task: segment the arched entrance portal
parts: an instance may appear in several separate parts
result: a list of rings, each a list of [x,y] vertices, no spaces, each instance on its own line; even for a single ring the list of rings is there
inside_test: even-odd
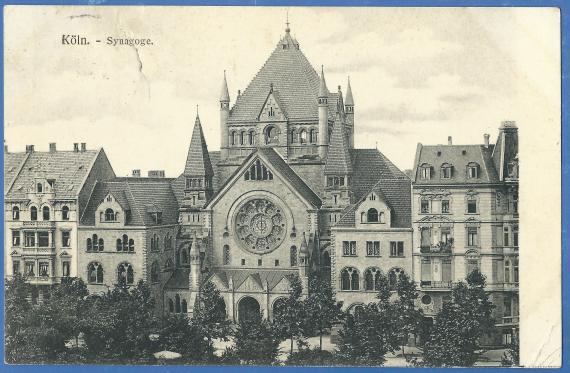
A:
[[[239,322],[248,321],[260,316],[260,306],[257,300],[251,297],[247,296],[239,300],[238,309],[238,318]]]
[[[273,317],[274,319],[279,316],[279,314],[283,312],[284,310],[285,305],[286,301],[286,298],[279,298],[275,300],[273,304]]]

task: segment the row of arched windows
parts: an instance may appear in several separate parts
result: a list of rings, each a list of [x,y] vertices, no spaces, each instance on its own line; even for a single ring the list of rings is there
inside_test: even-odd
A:
[[[360,273],[355,267],[346,267],[341,272],[340,278],[341,282],[341,290],[349,290],[351,291],[360,290],[361,284]],[[364,291],[378,291],[380,288],[380,280],[382,272],[378,267],[369,267],[364,272]],[[400,277],[405,272],[400,268],[392,268],[388,273],[387,279],[390,290],[395,290]]]
[[[378,210],[374,208],[370,208],[366,212],[362,212],[361,215],[361,222],[376,223],[384,223],[385,221],[385,217],[383,212],[378,212]]]
[[[170,298],[168,300],[168,304],[169,312],[172,313],[187,313],[187,302],[185,299],[181,299],[180,295],[176,293],[174,301]]]
[[[103,284],[104,280],[104,270],[102,264],[98,262],[91,262],[88,266],[87,271],[87,275],[88,283],[93,284]],[[133,268],[131,264],[126,262],[120,264],[117,268],[117,282],[123,284],[130,285],[134,284],[134,272]]]
[[[251,145],[249,146],[255,145],[255,132],[252,130],[247,131],[243,130],[245,131],[232,131],[230,135],[230,144],[234,146],[239,145]]]
[[[35,206],[30,206],[30,220],[34,221],[38,221],[38,208]],[[12,211],[12,220],[20,220],[20,208],[17,206],[13,206]],[[42,219],[45,221],[50,219],[50,209],[47,205],[42,208]],[[69,206],[62,206],[62,220],[69,220],[70,216],[69,211]]]
[[[122,238],[118,238],[116,241],[116,250],[119,252],[134,252],[135,247],[133,238],[130,239],[127,235],[123,235]]]
[[[93,234],[92,238],[87,238],[86,242],[87,250],[88,251],[103,251],[104,249],[104,242],[103,238],[98,238],[97,234]]]
[[[160,251],[160,237],[156,234],[155,233],[151,239],[151,251]],[[172,249],[173,242],[171,233],[169,232],[165,235],[164,240],[164,248],[165,250]]]
[[[310,128],[308,131],[305,129],[298,130],[294,128],[290,132],[290,142],[293,144],[299,143],[302,144],[308,144],[306,143],[316,144],[318,141],[318,130]]]
[[[273,175],[271,171],[258,159],[251,165],[244,175],[244,179],[247,181],[252,180],[252,181],[273,180]]]

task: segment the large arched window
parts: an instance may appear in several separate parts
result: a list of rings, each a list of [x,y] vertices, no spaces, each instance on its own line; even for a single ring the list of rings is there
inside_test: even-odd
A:
[[[365,290],[370,291],[376,291],[380,290],[380,280],[382,275],[380,270],[376,267],[372,267],[365,270],[364,274]]]
[[[388,282],[390,290],[396,290],[397,283],[399,282],[400,278],[404,273],[403,269],[399,268],[393,268],[389,271],[388,278]]]
[[[155,283],[158,282],[159,282],[159,275],[160,271],[159,264],[156,260],[152,263],[151,270],[151,282]]]
[[[277,127],[270,125],[272,126],[268,126],[265,130],[265,136],[266,144],[275,144],[279,142],[279,131]]]
[[[14,206],[12,209],[12,219],[15,220],[19,220],[20,218],[20,210],[18,206]]]
[[[62,209],[62,220],[68,220],[70,219],[69,208],[68,206],[63,206]]]
[[[370,208],[367,212],[367,222],[379,222],[379,216],[378,211],[374,208]]]
[[[102,284],[103,282],[103,268],[101,264],[97,262],[93,262],[88,265],[88,282],[91,284]]]
[[[291,246],[290,251],[290,266],[292,266],[293,267],[298,265],[297,254],[297,247],[295,246]]]
[[[224,245],[223,248],[223,264],[225,265],[229,265],[231,260],[230,252],[230,248],[229,245]]]
[[[115,221],[115,214],[113,209],[109,208],[108,207],[105,211],[104,215],[104,219],[106,222]]]
[[[359,290],[359,273],[355,268],[351,267],[346,267],[341,272],[341,290]]]
[[[123,284],[132,285],[134,282],[134,271],[131,264],[127,263],[123,263],[118,266],[117,271],[117,279],[119,284]]]
[[[38,212],[37,207],[33,206],[30,209],[30,218],[32,221],[36,221],[38,218]]]

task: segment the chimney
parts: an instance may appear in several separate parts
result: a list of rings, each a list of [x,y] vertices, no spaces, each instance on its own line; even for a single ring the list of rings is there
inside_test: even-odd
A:
[[[448,145],[452,145],[452,136],[448,136]]]
[[[148,177],[151,178],[164,178],[165,176],[165,171],[163,170],[149,170],[148,173]]]
[[[26,153],[30,153],[34,152],[34,145],[26,145]]]
[[[51,153],[56,152],[56,143],[49,143],[49,150]]]
[[[133,169],[132,172],[132,177],[140,177],[141,175],[141,170],[139,169]]]
[[[74,145],[74,152],[79,152],[79,144],[77,143],[72,144]]]
[[[489,143],[490,135],[488,134],[484,134],[484,144],[485,148],[489,148]]]
[[[81,152],[85,152],[86,150],[86,143],[81,143]]]

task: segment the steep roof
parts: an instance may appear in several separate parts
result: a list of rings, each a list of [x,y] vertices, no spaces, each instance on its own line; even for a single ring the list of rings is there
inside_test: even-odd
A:
[[[320,207],[322,203],[321,199],[287,163],[283,159],[272,147],[264,147],[262,148],[258,148],[247,156],[242,163],[240,167],[236,168],[234,172],[227,178],[225,183],[221,185],[212,199],[215,200],[220,192],[223,191],[226,186],[231,183],[235,176],[241,172],[246,164],[248,164],[255,156],[259,155],[262,160],[267,162],[269,167],[275,171],[291,184],[292,188],[296,190],[304,199],[316,207]]]
[[[171,179],[171,186],[179,205],[181,205],[184,197],[185,181],[186,175],[182,174],[175,179]],[[208,153],[213,172],[212,183],[214,193],[218,190],[219,186],[219,176],[217,170],[217,165],[219,161],[220,157],[220,151],[211,151]]]
[[[24,163],[27,157],[28,153],[20,152],[16,153],[4,153],[4,193],[5,195],[12,184],[14,179],[18,174]]]
[[[341,113],[337,112],[333,127],[324,170],[324,174],[352,174],[353,172],[352,161],[350,153],[350,147],[344,129],[345,128]],[[339,101],[341,101],[342,96],[339,94]]]
[[[134,226],[149,226],[156,225],[153,221],[151,213],[157,211],[162,212],[162,225],[176,224],[178,220],[178,206],[177,201],[171,186],[172,179],[160,178],[116,178],[109,181],[97,182],[91,194],[85,210],[82,215],[81,220],[81,224],[91,226],[95,224],[95,213],[99,205],[110,192],[116,198],[118,203],[126,210],[130,210],[130,216],[126,224]]]
[[[229,121],[248,121],[257,120],[257,117],[272,84],[275,91],[278,91],[283,111],[286,112],[289,120],[304,119],[318,119],[318,109],[317,98],[319,90],[320,80],[319,76],[300,49],[298,42],[287,32],[277,45],[275,49],[247,87],[237,99],[230,112]]]
[[[30,152],[19,174],[15,176],[14,182],[6,194],[6,198],[26,198],[27,190],[32,184],[36,177],[55,180],[53,189],[55,193],[55,197],[59,199],[72,199],[76,198],[82,186],[83,182],[90,170],[98,155],[103,150],[88,150],[84,151],[77,151]]]
[[[183,175],[200,177],[201,176],[213,176],[213,171],[210,159],[199,116],[197,114],[195,121],[194,127],[190,144],[188,151],[187,158]]]
[[[382,198],[391,210],[391,228],[411,228],[411,180],[407,178],[382,178],[376,184],[360,197],[359,201],[345,209],[341,218],[335,226],[344,227],[355,227],[355,211],[371,192],[374,192]]]
[[[490,144],[488,148],[483,145],[433,145],[425,146],[420,144],[418,148],[413,172],[415,185],[448,184],[467,183],[472,184],[493,183],[499,181],[497,172],[493,164],[492,155],[494,146]],[[467,168],[468,164],[473,162],[479,164],[479,178],[467,178]],[[432,174],[430,179],[423,179],[419,177],[420,166],[424,164],[432,166]],[[446,163],[452,165],[452,177],[448,179],[441,178],[441,166]]]

